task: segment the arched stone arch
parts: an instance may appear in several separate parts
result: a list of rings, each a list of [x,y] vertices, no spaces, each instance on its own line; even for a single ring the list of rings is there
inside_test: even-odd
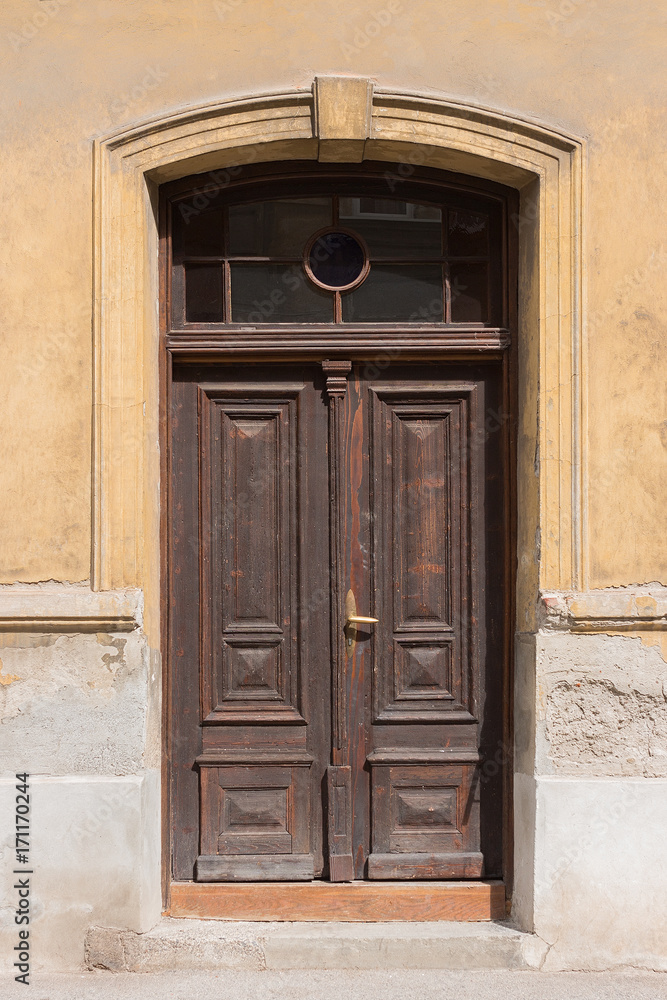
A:
[[[388,161],[388,184],[397,183],[419,164],[493,179],[521,190],[521,211],[512,222],[520,229],[519,591],[519,628],[529,630],[536,589],[577,589],[585,585],[584,524],[580,438],[582,431],[580,301],[582,143],[534,123],[429,96],[375,90],[367,79],[320,76],[309,91],[264,95],[204,106],[147,123],[95,143],[95,435],[93,581],[97,590],[140,586],[146,593],[147,628],[155,638],[158,573],[158,300],[156,196],[158,184],[189,174],[210,171],[223,180],[230,168],[243,164],[292,159],[356,161],[366,158]],[[535,566],[536,533],[542,538],[540,565]]]

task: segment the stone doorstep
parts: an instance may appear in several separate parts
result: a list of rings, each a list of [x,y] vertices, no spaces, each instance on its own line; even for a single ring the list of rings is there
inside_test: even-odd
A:
[[[176,919],[166,917],[147,933],[97,927],[91,928],[86,939],[86,967],[115,971],[155,973],[171,970],[213,971],[220,969],[276,970],[283,969],[364,969],[537,970],[542,964],[549,946],[536,936],[499,923],[418,922],[364,923],[320,922],[279,923],[189,919]]]

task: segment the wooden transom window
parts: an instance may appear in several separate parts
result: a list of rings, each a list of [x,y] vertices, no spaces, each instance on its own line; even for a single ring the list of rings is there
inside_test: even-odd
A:
[[[171,327],[183,330],[229,324],[254,327],[269,324],[422,324],[506,327],[503,288],[502,212],[498,200],[444,189],[437,201],[385,196],[386,187],[375,194],[333,180],[299,194],[229,199],[229,192],[206,197],[189,194],[172,200]]]

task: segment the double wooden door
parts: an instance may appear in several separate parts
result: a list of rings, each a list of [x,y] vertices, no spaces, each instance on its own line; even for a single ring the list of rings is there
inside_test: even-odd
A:
[[[342,358],[312,362],[185,364],[175,368],[172,391],[170,617],[172,669],[172,857],[174,878],[212,881],[478,878],[501,875],[502,784],[500,771],[483,765],[502,746],[505,571],[504,452],[500,364],[406,360],[383,366]]]

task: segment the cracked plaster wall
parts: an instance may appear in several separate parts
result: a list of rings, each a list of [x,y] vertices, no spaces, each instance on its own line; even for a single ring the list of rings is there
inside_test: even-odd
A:
[[[649,645],[653,637],[598,634],[562,634],[541,632],[536,643],[537,714],[536,771],[541,774],[596,776],[640,776],[651,778],[667,776],[667,667],[659,645]]]
[[[0,760],[5,774],[21,768],[35,774],[69,774],[130,775],[159,762],[159,740],[155,731],[148,740],[151,705],[156,695],[150,652],[145,639],[139,631],[114,634],[100,633],[71,635],[55,634],[0,634],[0,658],[4,682],[0,688]]]

